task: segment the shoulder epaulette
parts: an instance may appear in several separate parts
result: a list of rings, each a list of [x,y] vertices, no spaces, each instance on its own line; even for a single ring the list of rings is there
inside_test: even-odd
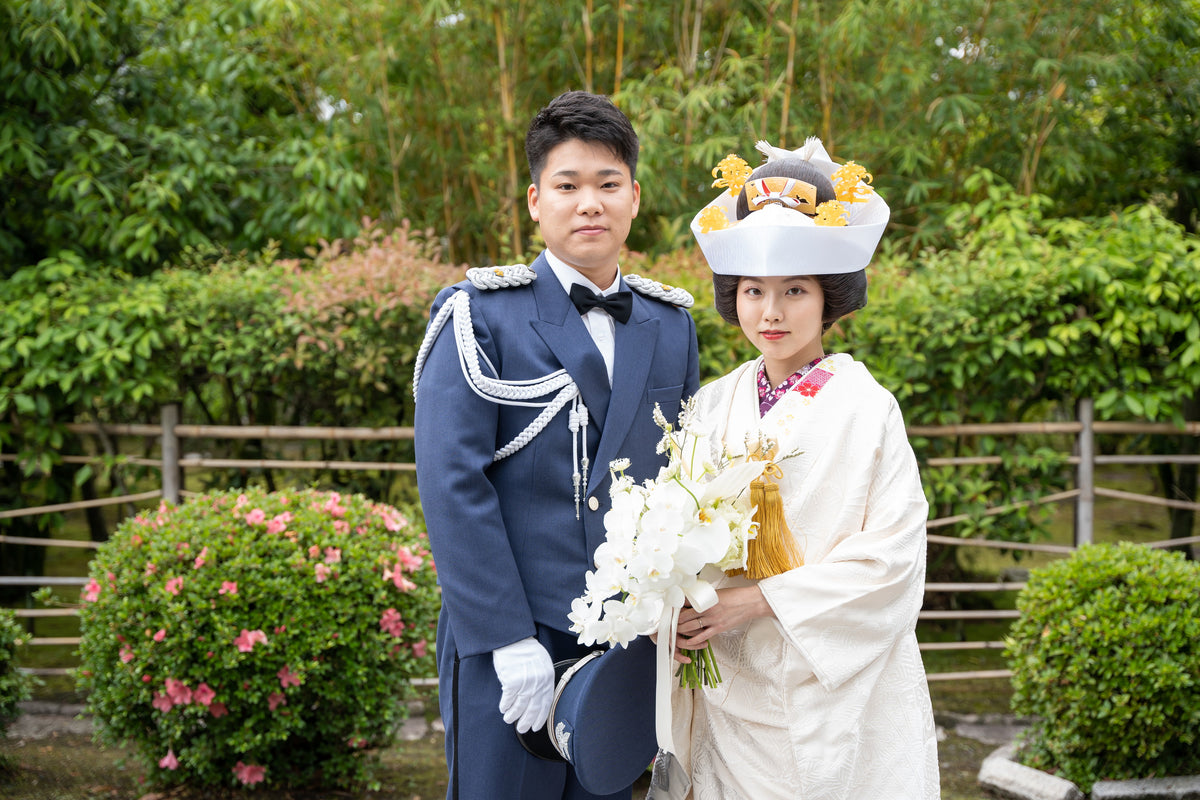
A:
[[[535,272],[525,264],[515,264],[511,265],[468,269],[466,273],[467,279],[477,288],[481,290],[488,290],[523,286],[531,283],[537,276]]]
[[[631,289],[645,296],[661,300],[683,308],[691,308],[694,304],[694,298],[690,293],[679,287],[672,286],[635,274],[623,275],[625,281]]]

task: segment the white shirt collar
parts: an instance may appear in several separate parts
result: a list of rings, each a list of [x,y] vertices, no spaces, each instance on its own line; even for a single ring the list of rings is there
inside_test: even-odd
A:
[[[602,295],[608,295],[620,290],[621,276],[619,265],[617,269],[616,278],[607,289],[602,290],[581,273],[560,259],[547,249],[544,254],[549,265],[565,291],[569,293],[571,286],[575,284],[580,284]]]

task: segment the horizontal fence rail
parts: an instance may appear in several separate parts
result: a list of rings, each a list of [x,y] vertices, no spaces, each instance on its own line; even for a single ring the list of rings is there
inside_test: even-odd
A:
[[[1097,455],[1093,439],[1098,435],[1169,435],[1200,436],[1200,421],[1181,424],[1093,421],[1091,400],[1081,400],[1076,421],[936,425],[915,425],[908,428],[910,438],[1049,435],[1074,437],[1074,452],[1054,454],[1063,465],[1075,468],[1077,488],[985,509],[982,516],[994,516],[1038,505],[1071,501],[1075,504],[1076,536],[1073,545],[954,537],[931,532],[980,517],[966,513],[927,521],[927,541],[932,544],[1067,556],[1092,539],[1092,511],[1096,497],[1160,507],[1200,511],[1200,503],[1141,494],[1094,486],[1094,466],[1104,465],[1200,464],[1200,454]],[[179,422],[177,405],[163,408],[161,424],[117,424],[79,423],[66,426],[73,434],[111,437],[141,437],[158,441],[161,457],[120,456],[120,463],[160,470],[163,488],[139,493],[28,508],[0,510],[0,520],[45,514],[56,514],[159,499],[175,502],[196,493],[184,490],[182,478],[187,469],[212,469],[413,472],[415,463],[283,458],[236,459],[181,452],[180,440],[355,441],[412,441],[415,429],[405,426],[377,428],[355,427],[247,425],[243,426],[186,424]],[[1010,620],[1020,617],[1017,609],[949,609],[920,610],[918,620],[936,623]],[[1019,592],[1026,584],[1021,581],[928,583],[926,593],[955,595],[974,593]],[[83,587],[88,577],[62,576],[0,576],[0,587]],[[920,642],[921,652],[1004,650],[1004,641]],[[98,542],[0,535],[0,544],[95,549]],[[931,457],[920,462],[927,467],[964,467],[1002,464],[1001,456]],[[927,674],[930,682],[975,679],[1008,679],[1009,670],[976,670]],[[18,618],[30,620],[78,617],[78,607],[12,609]],[[32,637],[29,646],[78,646],[79,636]],[[1200,536],[1143,543],[1148,547],[1161,548],[1200,544]],[[104,464],[105,457],[86,455],[66,455],[59,459],[68,464]],[[67,675],[71,668],[48,667],[24,670],[42,675]],[[0,461],[17,461],[15,454],[0,453]],[[421,679],[418,683],[431,684],[434,679]]]

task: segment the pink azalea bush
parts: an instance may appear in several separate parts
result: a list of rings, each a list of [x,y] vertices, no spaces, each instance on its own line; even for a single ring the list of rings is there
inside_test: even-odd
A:
[[[410,679],[434,676],[435,623],[440,600],[426,536],[393,507],[337,492],[247,490],[208,494],[126,520],[91,562],[91,579],[82,592],[79,686],[86,694],[102,740],[134,749],[160,785],[223,786],[357,786],[368,780],[377,750],[391,743],[412,689]]]

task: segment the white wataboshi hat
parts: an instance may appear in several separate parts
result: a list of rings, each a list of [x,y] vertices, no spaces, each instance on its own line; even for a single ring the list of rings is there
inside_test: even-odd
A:
[[[697,213],[689,225],[713,273],[742,276],[807,275],[847,273],[864,269],[869,263],[891,215],[888,205],[870,185],[871,175],[853,161],[841,166],[830,159],[819,139],[811,136],[802,148],[792,151],[776,148],[761,140],[755,147],[767,157],[767,163],[790,157],[805,160],[834,183],[837,200],[820,204],[814,217],[797,209],[806,205],[804,199],[792,199],[805,193],[781,177],[768,187],[763,180],[748,181],[750,166],[737,156],[729,155],[712,173],[725,172],[713,185],[728,188]],[[736,213],[738,194],[745,189],[755,196],[750,205],[758,207],[738,222]]]

